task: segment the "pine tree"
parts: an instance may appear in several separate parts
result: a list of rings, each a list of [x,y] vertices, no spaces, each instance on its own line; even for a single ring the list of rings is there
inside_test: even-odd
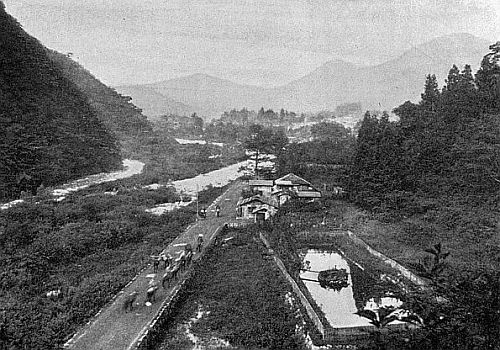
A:
[[[421,99],[420,105],[425,109],[431,111],[435,111],[440,98],[440,92],[436,77],[433,73],[432,75],[428,74],[426,78],[424,89],[424,93],[421,94]]]
[[[448,76],[446,80],[446,84],[444,88],[443,87],[443,91],[453,91],[457,89],[460,79],[460,72],[457,66],[453,65],[448,74]]]
[[[480,68],[476,74],[476,83],[479,91],[479,95],[486,111],[493,112],[500,112],[500,41],[488,47],[491,52],[484,56]]]

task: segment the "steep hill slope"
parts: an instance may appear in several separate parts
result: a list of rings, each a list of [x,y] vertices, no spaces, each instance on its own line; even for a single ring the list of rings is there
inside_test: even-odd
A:
[[[63,74],[47,55],[47,50],[37,40],[26,34],[15,20],[5,12],[4,4],[0,1],[0,172],[0,199],[16,197],[21,190],[31,190],[41,183],[48,185],[55,184],[88,174],[111,170],[120,166],[121,160],[114,137],[108,133],[99,120],[83,94]]]
[[[138,147],[138,143],[145,134],[152,132],[152,127],[146,118],[137,107],[130,102],[131,98],[127,96],[123,96],[101,82],[82,66],[65,55],[59,53],[54,51],[49,51],[49,56],[63,72],[65,77],[73,83],[85,94],[90,104],[97,111],[97,116],[101,122],[118,140],[125,156],[130,156],[130,153]]]

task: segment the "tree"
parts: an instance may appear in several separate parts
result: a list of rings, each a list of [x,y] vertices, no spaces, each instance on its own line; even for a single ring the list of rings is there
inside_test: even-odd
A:
[[[314,140],[329,141],[337,143],[344,139],[349,138],[349,130],[345,128],[342,124],[338,123],[326,122],[317,123],[311,126],[311,135]]]
[[[398,319],[397,315],[395,313],[396,309],[393,307],[382,307],[375,310],[371,310],[365,309],[357,311],[355,314],[368,319],[373,326],[375,326],[375,330],[374,334],[375,338],[375,342],[377,349],[382,350],[386,348],[386,342],[384,338],[383,334],[387,325],[394,321]]]
[[[270,154],[277,156],[281,153],[288,142],[288,139],[282,129],[274,131],[270,128],[266,128],[263,126],[258,124],[254,124],[249,127],[247,136],[244,142],[244,145],[247,150],[252,153],[252,157],[254,157],[255,165],[255,174],[258,175],[258,165],[260,160],[263,160],[263,156],[265,157]]]
[[[354,200],[360,204],[371,208],[378,207],[382,204],[386,194],[396,190],[403,190],[402,184],[406,176],[404,167],[401,131],[397,123],[389,121],[388,115],[385,112],[380,118],[367,112],[364,118],[358,134],[356,149],[351,170],[350,183],[350,192],[354,193]]]
[[[436,77],[433,73],[432,75],[428,74],[425,82],[424,93],[421,94],[421,99],[420,106],[427,110],[431,111],[435,111],[440,98],[440,92]]]
[[[448,76],[446,80],[446,84],[444,88],[443,87],[443,91],[453,91],[457,89],[460,79],[460,72],[457,66],[453,65],[448,74]]]
[[[193,128],[195,133],[201,134],[203,131],[203,125],[204,123],[202,118],[200,117],[195,113],[194,112],[191,116],[191,117],[193,120]]]
[[[432,255],[434,257],[427,257],[422,261],[415,265],[416,270],[421,276],[429,278],[435,280],[439,277],[445,268],[446,264],[445,259],[449,256],[450,252],[443,252],[441,243],[437,243],[431,247],[424,250],[426,252]]]
[[[476,74],[475,79],[482,102],[485,107],[485,111],[494,112],[500,111],[500,64],[499,66],[500,58],[500,41],[499,41],[488,48],[492,51],[483,57],[480,68]]]

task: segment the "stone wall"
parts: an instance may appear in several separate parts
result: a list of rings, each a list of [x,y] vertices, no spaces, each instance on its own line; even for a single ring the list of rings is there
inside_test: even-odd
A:
[[[154,318],[142,331],[138,339],[130,349],[143,350],[150,350],[155,348],[162,337],[162,335],[166,326],[178,305],[179,300],[181,300],[184,295],[186,287],[194,276],[198,264],[202,264],[205,258],[213,248],[218,237],[225,229],[225,223],[217,229],[213,235],[213,239],[210,240],[205,248],[197,259],[193,261],[187,272],[184,274],[174,287],[169,297],[164,300],[160,309]]]

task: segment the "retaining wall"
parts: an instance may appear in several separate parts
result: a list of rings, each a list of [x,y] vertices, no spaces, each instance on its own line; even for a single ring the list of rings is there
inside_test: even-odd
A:
[[[202,263],[204,259],[210,252],[213,248],[217,239],[216,239],[225,228],[226,224],[219,226],[214,233],[211,240],[208,243],[197,259],[193,261],[188,270],[174,288],[169,297],[164,300],[161,307],[151,323],[144,329],[142,331],[137,341],[132,344],[127,350],[150,350],[155,348],[161,338],[164,329],[174,311],[178,307],[177,302],[181,299],[185,292],[185,287],[194,276],[197,265]]]
[[[424,287],[428,284],[425,280],[419,277],[403,266],[394,260],[386,256],[373,248],[360,238],[350,231],[345,231],[338,229],[330,231],[302,232],[296,235],[298,240],[308,243],[317,244],[320,242],[327,244],[335,241],[335,237],[342,236],[347,236],[355,243],[365,248],[368,252],[396,270],[405,278],[418,286]]]
[[[280,258],[275,255],[269,243],[262,233],[259,233],[260,238],[268,250],[273,253],[272,257],[280,270],[284,276],[288,281],[292,287],[295,294],[299,299],[306,310],[309,318],[316,327],[323,338],[325,334],[325,330],[323,325],[319,317],[316,313],[311,305],[295,281],[290,275],[287,271],[286,268]]]
[[[421,287],[426,287],[426,281],[419,277],[414,274],[406,268],[398,263],[394,260],[388,257],[374,249],[357,236],[351,231],[347,231],[347,234],[353,241],[362,246],[366,249],[373,255],[379,258],[387,264],[393,268],[399,271],[403,277],[404,277],[415,284]]]

